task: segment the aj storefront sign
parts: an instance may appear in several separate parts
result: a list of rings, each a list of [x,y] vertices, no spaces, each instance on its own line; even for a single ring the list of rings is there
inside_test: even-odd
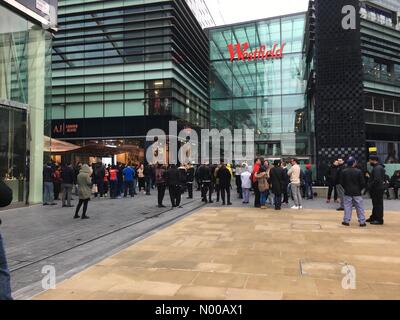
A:
[[[241,43],[235,44],[228,44],[228,49],[230,56],[230,61],[255,61],[266,60],[281,59],[283,58],[283,54],[285,43],[278,47],[275,43],[270,50],[264,45],[252,51],[248,51],[250,50],[250,46],[248,42],[242,44]]]

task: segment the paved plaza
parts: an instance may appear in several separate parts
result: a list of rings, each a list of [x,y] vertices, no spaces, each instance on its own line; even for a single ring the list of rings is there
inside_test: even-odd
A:
[[[237,207],[230,208],[217,206],[202,208],[184,219],[161,230],[58,284],[56,289],[35,296],[37,300],[58,299],[101,299],[136,300],[161,299],[166,300],[185,299],[254,299],[258,300],[311,299],[400,299],[400,215],[398,211],[386,212],[386,226],[369,226],[362,230],[355,219],[350,227],[341,226],[342,214],[332,210],[314,209],[295,211],[288,209],[278,212],[271,209],[265,210]],[[349,283],[343,280],[349,269],[351,274]],[[346,283],[355,289],[346,290]]]

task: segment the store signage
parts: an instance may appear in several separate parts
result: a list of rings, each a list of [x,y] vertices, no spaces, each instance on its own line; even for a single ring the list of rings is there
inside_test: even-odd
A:
[[[252,51],[248,51],[250,47],[248,42],[241,44],[242,43],[234,44],[228,44],[228,49],[230,56],[230,62],[235,60],[240,61],[257,61],[262,60],[283,59],[283,51],[285,46],[284,42],[280,47],[276,44],[269,50],[263,45],[256,49]]]
[[[54,134],[66,134],[77,133],[79,128],[79,125],[77,124],[60,124],[54,126],[53,131]]]

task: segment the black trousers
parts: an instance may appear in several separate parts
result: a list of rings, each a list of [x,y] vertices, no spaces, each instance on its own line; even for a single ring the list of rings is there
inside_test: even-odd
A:
[[[253,184],[253,188],[255,195],[255,202],[254,206],[257,208],[259,208],[261,206],[260,201],[260,192],[258,186],[258,182],[254,183]]]
[[[285,186],[282,194],[283,195],[283,199],[282,203],[288,204],[289,200],[289,197],[287,189],[288,189],[288,186]]]
[[[231,202],[231,186],[220,186],[221,190],[221,196],[223,204],[230,204]],[[225,201],[226,199],[227,201],[227,202]],[[226,197],[225,195],[226,193]]]
[[[127,197],[128,192],[131,197],[134,197],[133,182],[134,181],[125,181],[124,184],[124,197]]]
[[[165,184],[159,184],[158,186],[157,184],[158,196],[158,205],[161,206],[163,205],[163,201],[165,196],[166,186]]]
[[[193,197],[193,182],[189,182],[187,184],[188,196],[191,200]]]
[[[203,201],[207,202],[207,201],[211,202],[212,194],[212,189],[211,182],[203,182],[202,185],[201,189],[202,199]],[[208,201],[207,199],[207,193],[208,195]]]
[[[237,174],[236,179],[237,192],[239,196],[239,199],[242,199],[243,198],[242,191],[242,184],[241,177],[242,176],[238,175]]]
[[[78,216],[79,214],[79,212],[83,204],[83,216],[86,216],[88,205],[90,199],[86,199],[84,200],[80,199],[78,205],[76,209],[75,216]]]
[[[393,190],[394,188],[394,193],[395,199],[398,199],[399,195],[398,194],[399,188],[394,187]]]
[[[174,186],[169,186],[169,191],[170,195],[171,203],[173,207],[179,207],[181,202],[181,195],[182,195],[180,186],[178,185]]]
[[[336,187],[336,184],[335,186],[333,185],[329,185],[328,193],[327,198],[329,200],[331,200],[332,196],[332,193],[334,193],[334,201],[337,201],[338,199],[338,195]]]
[[[275,194],[275,209],[280,209],[282,205],[282,194]]]
[[[376,221],[383,222],[384,220],[384,190],[382,189],[380,190],[376,190],[370,191],[371,199],[372,197],[373,209],[371,219]]]

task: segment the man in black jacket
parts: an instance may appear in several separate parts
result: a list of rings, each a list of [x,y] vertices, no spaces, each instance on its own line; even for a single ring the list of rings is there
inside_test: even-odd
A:
[[[3,242],[1,234],[0,235],[0,300],[12,300],[11,291],[10,278],[10,274],[8,268]],[[0,207],[5,207],[9,205],[12,201],[12,192],[10,188],[9,189],[1,179],[0,182]],[[1,219],[0,224],[1,226]]]
[[[230,195],[231,185],[232,175],[225,164],[221,163],[221,165],[222,165],[217,174],[217,178],[219,179],[219,182],[221,190],[222,205],[232,205],[231,200],[231,193]],[[227,200],[225,197],[225,192],[227,196]]]
[[[195,170],[192,164],[189,163],[187,166],[186,177],[188,193],[188,199],[193,199],[193,185],[195,177]]]
[[[356,160],[352,157],[350,157],[347,162],[347,168],[343,169],[341,173],[341,178],[340,183],[344,189],[344,212],[345,210],[343,225],[345,226],[349,226],[352,218],[352,208],[354,204],[357,212],[359,222],[361,227],[366,227],[365,211],[363,199],[362,195],[362,191],[365,186],[365,182],[363,174],[361,170],[356,167],[357,165]]]
[[[62,182],[61,187],[63,195],[62,196],[62,207],[73,207],[71,204],[72,192],[73,186],[75,183],[74,171],[71,165],[69,164],[67,165],[63,165],[61,172],[61,178]],[[67,200],[67,204],[66,206],[66,202]]]
[[[206,203],[208,202],[207,197],[208,192],[209,194],[209,202],[212,203],[211,185],[212,181],[211,171],[210,167],[208,163],[204,163],[206,164],[201,165],[198,170],[198,176],[201,187],[202,201]]]
[[[179,207],[181,208],[180,204],[181,200],[181,194],[182,194],[181,190],[180,174],[178,169],[175,165],[171,165],[166,174],[166,181],[169,187],[169,191],[171,202],[173,208]]]
[[[384,183],[385,171],[384,166],[380,164],[379,156],[372,155],[374,156],[370,156],[370,164],[373,168],[368,184],[368,189],[372,199],[373,207],[372,216],[366,221],[374,225],[384,225]]]
[[[284,172],[286,171],[282,168],[282,164],[281,160],[275,160],[274,162],[274,166],[270,171],[270,177],[269,181],[271,185],[275,198],[275,210],[281,210],[282,198],[283,190],[284,190],[287,173]]]
[[[399,197],[398,192],[400,188],[400,170],[395,172],[390,181],[390,184],[391,186],[394,190],[394,194],[396,201]]]

